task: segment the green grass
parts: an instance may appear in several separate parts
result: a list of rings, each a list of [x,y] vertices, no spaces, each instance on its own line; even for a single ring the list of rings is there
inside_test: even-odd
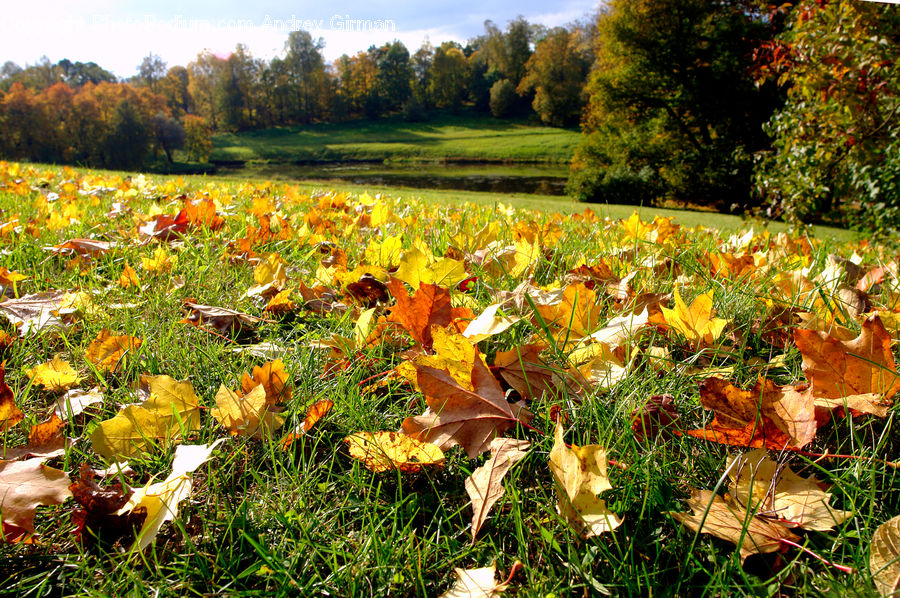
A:
[[[59,354],[82,372],[83,386],[100,385],[106,398],[101,410],[66,423],[73,447],[50,464],[73,475],[83,463],[106,466],[87,440],[96,425],[136,399],[132,389],[144,373],[190,380],[200,399],[202,426],[185,441],[196,445],[229,436],[209,415],[219,385],[239,389],[242,373],[267,360],[232,351],[238,344],[182,323],[184,298],[264,316],[255,340],[278,343],[294,393],[285,406],[286,428],[261,440],[231,438],[194,476],[194,488],[177,516],[142,553],[86,549],[72,539],[71,503],[38,509],[36,544],[0,544],[0,596],[163,596],[240,595],[435,596],[450,589],[453,568],[525,565],[508,590],[514,596],[651,595],[660,596],[873,595],[868,565],[869,543],[876,526],[900,512],[900,481],[897,471],[869,457],[895,459],[900,445],[893,408],[886,419],[861,416],[828,418],[807,450],[855,455],[858,459],[789,458],[794,470],[832,483],[832,505],[855,513],[834,531],[801,533],[801,544],[826,559],[857,569],[851,576],[797,550],[740,561],[732,544],[681,528],[668,513],[684,510],[690,488],[719,489],[727,457],[741,450],[683,436],[642,442],[630,431],[631,412],[653,394],[671,393],[686,430],[710,421],[697,389],[706,365],[734,367],[729,379],[747,389],[761,371],[758,364],[785,352],[785,363],[767,373],[781,385],[804,380],[797,348],[777,349],[763,340],[756,323],[770,312],[766,303],[779,276],[807,266],[812,279],[826,268],[828,254],[863,256],[867,266],[895,259],[880,247],[851,245],[839,237],[816,243],[805,259],[774,240],[766,257],[772,268],[752,276],[714,277],[704,255],[718,251],[728,235],[714,230],[682,231],[668,241],[628,238],[621,222],[592,222],[572,216],[586,207],[556,198],[498,198],[517,209],[510,214],[490,195],[377,188],[396,218],[376,229],[351,224],[366,210],[357,187],[330,193],[320,188],[198,177],[178,181],[152,176],[143,188],[115,174],[25,167],[18,173],[0,165],[0,226],[17,214],[23,231],[0,235],[4,267],[30,276],[15,288],[21,294],[53,289],[79,289],[92,293],[95,307],[78,312],[75,325],[60,334],[23,337],[5,351],[6,379],[27,419],[1,437],[8,446],[24,443],[28,424],[42,420],[54,395],[31,384],[24,371]],[[473,544],[468,526],[472,515],[463,481],[486,457],[470,460],[458,449],[448,451],[445,466],[416,473],[373,473],[349,456],[343,438],[357,431],[397,430],[404,418],[423,412],[422,394],[398,381],[372,386],[378,377],[407,358],[399,350],[413,343],[380,344],[362,351],[337,368],[311,342],[353,332],[354,314],[300,309],[284,317],[265,314],[260,303],[242,295],[254,282],[252,264],[225,257],[240,252],[227,246],[260,225],[249,206],[270,199],[293,233],[250,245],[258,253],[278,252],[286,263],[290,286],[312,285],[323,260],[346,258],[348,270],[365,263],[368,244],[398,234],[407,250],[418,240],[440,255],[494,222],[500,244],[513,243],[515,234],[541,231],[543,240],[533,274],[538,285],[564,285],[567,273],[581,263],[607,262],[619,277],[634,271],[633,293],[670,292],[677,286],[688,301],[704,291],[714,290],[716,315],[730,320],[729,333],[702,351],[677,335],[651,327],[631,345],[637,362],[620,383],[585,395],[535,398],[527,406],[535,415],[530,429],[512,429],[508,435],[531,441],[530,453],[504,478],[506,492]],[[577,445],[600,444],[621,467],[610,467],[611,490],[601,495],[625,523],[614,532],[582,540],[558,514],[548,458],[553,442],[550,412],[555,405],[568,417],[566,441]],[[219,200],[227,220],[221,230],[191,229],[178,243],[162,246],[178,260],[171,272],[155,275],[139,266],[161,244],[137,242],[136,227],[149,212],[177,213],[182,195]],[[115,374],[99,374],[86,363],[83,351],[102,328],[145,340]],[[454,303],[469,301],[476,313],[522,281],[507,271],[492,272],[470,260],[465,269],[478,277],[468,295],[454,294]],[[478,345],[490,364],[496,353],[539,340],[551,341],[527,304],[517,325]],[[49,254],[42,248],[77,236],[119,241],[117,248],[87,263]],[[126,481],[137,488],[168,475],[174,449],[170,445],[131,461],[136,473]],[[335,401],[335,408],[287,452],[280,447],[281,434],[301,422],[310,403],[325,398]],[[701,223],[739,228],[741,221],[720,215],[644,209],[645,222],[654,214],[672,215],[685,226]],[[141,289],[122,289],[116,282],[126,262],[139,270]],[[596,302],[601,324],[623,308],[604,294]],[[656,371],[643,352],[651,346],[670,350],[666,366]],[[897,283],[891,279],[870,300],[880,308]],[[73,220],[55,231],[50,216],[68,211]],[[630,216],[632,207],[603,207],[614,218]],[[71,193],[96,187],[118,188],[92,196]],[[117,201],[132,211],[118,216],[108,214]],[[830,298],[830,286],[816,281],[816,292]],[[524,211],[526,199],[541,212]],[[46,203],[50,191],[63,196]]]
[[[576,130],[539,126],[521,121],[495,119],[487,116],[443,115],[426,122],[407,122],[399,118],[391,118],[276,128],[239,133],[214,135],[212,160],[270,161],[277,162],[313,160],[322,161],[388,160],[392,161],[429,160],[452,160],[568,163],[580,137]]]

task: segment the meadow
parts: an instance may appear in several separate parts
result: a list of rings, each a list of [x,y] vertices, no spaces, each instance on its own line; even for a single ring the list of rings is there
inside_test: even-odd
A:
[[[398,117],[337,123],[324,123],[301,126],[285,126],[246,132],[217,134],[213,138],[212,161],[258,161],[281,162],[317,161],[337,162],[346,161],[433,161],[438,160],[492,162],[537,162],[567,164],[579,140],[578,130],[542,126],[519,120],[498,119],[460,114],[443,114],[422,122],[408,122]]]
[[[716,214],[578,205],[563,199],[349,187],[338,189],[254,180],[155,177],[0,162],[0,276],[4,380],[0,381],[0,519],[0,594],[117,596],[260,595],[417,596],[729,595],[866,596],[889,593],[900,577],[892,546],[900,504],[894,341],[900,336],[900,278],[896,249],[830,229],[812,237]]]

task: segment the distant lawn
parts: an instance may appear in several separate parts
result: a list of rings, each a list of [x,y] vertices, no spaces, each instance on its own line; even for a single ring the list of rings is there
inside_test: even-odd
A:
[[[578,130],[539,126],[520,120],[503,120],[485,116],[461,115],[442,115],[428,121],[414,123],[395,118],[285,127],[214,136],[212,161],[237,160],[295,161],[308,160],[349,161],[356,160],[475,160],[566,163],[570,158],[579,139]]]

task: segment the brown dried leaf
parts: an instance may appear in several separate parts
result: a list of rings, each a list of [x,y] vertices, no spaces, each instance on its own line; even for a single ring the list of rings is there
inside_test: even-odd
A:
[[[248,333],[253,331],[257,323],[263,321],[263,319],[230,309],[195,303],[192,299],[187,299],[182,302],[190,311],[189,315],[183,322],[198,326],[207,326],[224,336],[238,335],[244,333]]]
[[[469,457],[473,458],[489,449],[491,440],[517,424],[530,422],[531,415],[521,404],[509,405],[498,383],[481,359],[475,359],[470,377],[471,389],[461,386],[449,372],[425,366],[416,366],[418,374],[417,383],[425,396],[428,407],[422,415],[405,419],[402,423],[403,433],[424,441],[432,442],[443,450],[458,445],[465,449]]]
[[[515,463],[525,457],[530,444],[528,441],[505,438],[495,438],[490,444],[491,456],[485,464],[473,471],[471,475],[465,480],[465,487],[473,506],[472,531],[472,539],[473,543],[491,508],[503,495],[505,491],[502,482],[505,475]]]
[[[24,419],[24,413],[17,407],[12,390],[5,382],[5,362],[0,363],[0,432],[3,432],[16,425]]]
[[[896,596],[900,588],[900,514],[879,526],[874,533],[871,541],[869,567],[877,590],[882,597]]]
[[[692,497],[686,502],[692,513],[669,513],[672,517],[694,532],[710,534],[739,546],[742,563],[751,554],[775,552],[783,548],[782,539],[796,542],[801,539],[782,525],[754,516],[743,508],[733,506],[720,497],[707,490],[693,490]]]
[[[17,460],[27,456],[46,460],[64,454],[67,443],[63,430],[64,422],[54,413],[49,420],[35,425],[31,427],[28,438],[28,443],[25,447],[8,448],[4,446],[0,451],[4,460]]]

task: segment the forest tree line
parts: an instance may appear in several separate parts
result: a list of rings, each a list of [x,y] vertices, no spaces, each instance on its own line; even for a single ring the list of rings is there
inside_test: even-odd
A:
[[[186,66],[169,66],[152,53],[143,60],[134,77],[122,83],[94,63],[43,62],[23,68],[8,62],[0,70],[0,155],[10,158],[136,168],[151,155],[171,159],[173,149],[186,148],[192,159],[207,160],[212,132],[393,116],[425,121],[436,110],[472,110],[499,117],[529,116],[551,126],[581,126],[584,138],[572,161],[569,191],[580,200],[614,203],[651,203],[671,200],[727,210],[759,210],[794,221],[827,220],[883,231],[896,230],[900,222],[900,13],[896,5],[846,0],[809,0],[773,5],[755,0],[609,0],[593,17],[566,27],[548,28],[517,18],[502,29],[488,20],[483,34],[465,43],[424,44],[412,53],[398,40],[326,63],[322,43],[303,31],[291,32],[282,55],[268,61],[253,57],[242,44],[224,58],[205,50]]]

